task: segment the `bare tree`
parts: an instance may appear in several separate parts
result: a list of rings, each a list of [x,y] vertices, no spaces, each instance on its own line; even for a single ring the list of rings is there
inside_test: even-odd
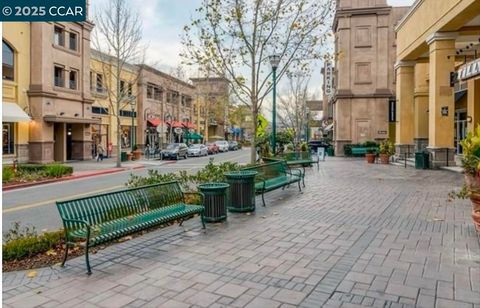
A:
[[[193,19],[189,25],[185,26],[182,41],[184,48],[182,55],[187,64],[204,66],[208,65],[213,72],[221,76],[226,76],[231,82],[233,92],[239,100],[251,109],[253,123],[257,123],[257,116],[264,100],[272,89],[271,75],[272,71],[269,65],[269,56],[275,54],[280,56],[281,63],[277,73],[277,81],[291,69],[296,71],[304,69],[305,62],[321,58],[327,35],[334,4],[334,0],[203,0],[201,6],[196,11],[198,17]],[[255,146],[251,151],[251,161],[254,162],[256,157]],[[253,139],[256,134],[256,126],[254,126]]]
[[[122,82],[126,79],[133,84],[138,84],[140,73],[140,69],[133,69],[130,63],[141,64],[144,62],[145,48],[141,43],[142,35],[142,21],[138,13],[134,11],[127,0],[109,0],[104,6],[98,9],[95,13],[96,26],[93,35],[93,42],[94,48],[101,52],[99,54],[103,64],[102,68],[106,81],[103,85],[104,90],[106,91],[110,114],[115,117],[116,121],[117,157],[116,167],[121,167],[121,133],[120,112],[137,98],[130,87],[122,86]]]
[[[304,127],[308,121],[307,116],[308,116],[306,103],[310,96],[308,90],[310,77],[308,74],[300,73],[295,74],[293,73],[287,73],[288,84],[288,88],[285,90],[283,95],[279,96],[278,115],[278,119],[284,126],[293,129],[296,144],[300,141],[301,135]]]

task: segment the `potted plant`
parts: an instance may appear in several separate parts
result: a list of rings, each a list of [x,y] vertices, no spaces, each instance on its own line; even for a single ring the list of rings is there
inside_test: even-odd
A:
[[[132,153],[133,153],[134,160],[139,160],[141,159],[142,151],[136,146],[134,146],[133,149]]]
[[[375,164],[376,153],[376,149],[374,148],[367,148],[366,153],[366,157],[367,163],[373,164],[374,162]]]
[[[473,132],[469,132],[464,140],[461,141],[461,145],[463,149],[462,165],[464,170],[465,178],[465,184],[461,192],[456,195],[463,198],[469,197],[472,204],[472,218],[475,224],[476,230],[480,232],[480,124]]]
[[[389,164],[390,160],[390,158],[395,152],[394,145],[391,141],[387,140],[386,140],[382,142],[379,147],[379,154],[380,162],[383,164]]]

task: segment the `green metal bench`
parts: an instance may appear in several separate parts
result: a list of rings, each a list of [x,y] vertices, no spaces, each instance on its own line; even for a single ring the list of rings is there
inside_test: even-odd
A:
[[[293,183],[298,183],[299,192],[301,189],[301,185],[300,183],[302,178],[301,171],[297,169],[290,170],[284,161],[276,161],[278,162],[273,162],[250,167],[245,168],[242,170],[247,170],[259,172],[255,178],[255,191],[257,194],[261,194],[263,206],[265,206],[265,202],[264,195],[267,192],[282,188],[283,189]]]
[[[204,218],[204,205],[188,205],[185,198],[187,194],[196,194],[200,196],[201,204],[203,204],[203,195],[199,193],[187,193],[182,191],[180,185],[174,181],[128,189],[72,200],[55,202],[64,226],[66,247],[62,267],[68,258],[68,248],[76,243],[85,241],[85,250],[87,273],[92,274],[89,259],[89,248],[150,227],[179,220],[181,225],[185,219],[196,214],[200,215],[203,228],[205,229]]]
[[[315,154],[310,153],[312,152],[287,152],[289,153],[284,153],[272,158],[265,158],[267,157],[261,158],[266,162],[271,162],[283,160],[290,169],[295,166],[299,166],[302,168],[301,171],[302,183],[305,188],[305,176],[306,172],[305,167],[309,167],[313,164],[317,164],[317,172],[319,169],[319,157]]]
[[[352,147],[351,149],[353,157],[354,156],[358,156],[367,154],[369,151],[373,151],[376,155],[378,152],[378,148],[376,147]]]

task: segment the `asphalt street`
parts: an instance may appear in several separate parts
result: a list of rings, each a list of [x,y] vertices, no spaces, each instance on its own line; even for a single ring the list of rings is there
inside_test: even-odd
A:
[[[163,173],[167,173],[182,170],[193,172],[205,166],[213,156],[215,163],[229,161],[241,163],[249,163],[249,148],[237,151],[217,154],[212,156],[196,158],[189,158],[185,160],[173,161],[161,161],[157,160],[143,161],[144,169],[132,170],[80,179],[48,184],[26,188],[3,192],[2,209],[3,214],[2,225],[2,231],[5,232],[11,228],[13,222],[19,222],[23,226],[34,226],[38,231],[49,230],[55,230],[62,227],[60,218],[57,210],[55,206],[55,201],[77,198],[111,191],[121,189],[128,180],[131,174],[140,175],[146,175],[148,169],[156,169]]]

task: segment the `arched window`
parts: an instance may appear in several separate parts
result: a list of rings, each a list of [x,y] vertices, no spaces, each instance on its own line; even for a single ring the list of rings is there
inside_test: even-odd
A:
[[[13,81],[14,79],[14,51],[6,42],[2,40],[2,79],[5,80],[9,80]]]

